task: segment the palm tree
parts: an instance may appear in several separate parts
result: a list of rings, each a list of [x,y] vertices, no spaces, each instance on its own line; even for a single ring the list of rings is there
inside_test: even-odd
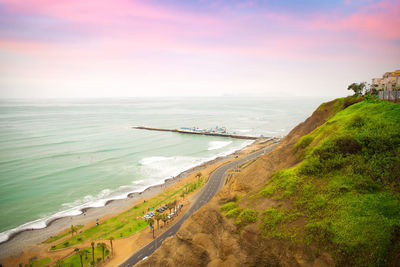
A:
[[[85,251],[79,251],[78,254],[80,257],[80,259],[81,267],[83,267],[83,256],[85,256],[87,252]]]
[[[74,250],[76,254],[78,254],[80,258],[81,267],[83,267],[83,260],[84,252],[79,250],[79,248],[75,248]]]
[[[111,248],[111,252],[113,256],[113,246],[112,242],[114,239],[114,237],[109,237],[108,239],[110,242]]]
[[[71,225],[71,233],[73,238],[73,234],[76,233],[77,233],[78,227],[77,227],[73,225]]]
[[[166,214],[162,214],[161,220],[164,222],[164,227],[167,222],[168,220],[168,215]]]
[[[174,205],[175,206],[173,202],[171,202],[167,204],[167,208],[169,209],[169,213],[171,213],[171,210],[174,209]]]
[[[152,224],[153,226],[154,222],[153,218],[150,218],[146,219],[146,222],[149,223],[150,229],[152,229]]]
[[[106,246],[106,244],[101,242],[102,243],[97,243],[97,247],[103,248],[102,249],[102,257],[104,263],[104,254]]]
[[[92,262],[94,267],[95,263],[95,259],[94,252],[94,247],[95,243],[93,242],[91,242],[92,252]]]
[[[156,213],[154,219],[155,217],[155,219],[157,222],[158,230],[159,228],[159,222],[162,218],[162,215],[160,213]]]
[[[148,224],[149,222],[150,228],[154,223],[154,219],[153,218],[149,218],[145,221],[147,221]]]
[[[83,249],[83,254],[84,254],[86,261],[88,258],[88,254],[90,254],[90,252],[89,251],[85,249],[84,251]]]

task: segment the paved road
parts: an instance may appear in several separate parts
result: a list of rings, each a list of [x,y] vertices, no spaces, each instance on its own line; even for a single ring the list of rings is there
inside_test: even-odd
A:
[[[201,194],[198,198],[192,205],[186,213],[173,225],[170,228],[147,245],[135,253],[127,260],[122,264],[118,267],[129,267],[134,265],[145,257],[151,255],[161,244],[167,237],[174,236],[181,226],[190,215],[201,207],[209,201],[220,189],[222,187],[225,180],[225,172],[230,169],[232,169],[241,164],[245,162],[253,159],[273,149],[275,145],[268,148],[257,151],[247,156],[233,161],[229,163],[223,165],[216,169],[211,175],[207,184],[205,185],[200,193]]]

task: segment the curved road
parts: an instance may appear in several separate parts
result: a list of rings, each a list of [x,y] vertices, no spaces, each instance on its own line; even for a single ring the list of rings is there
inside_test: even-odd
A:
[[[225,164],[216,169],[210,176],[209,180],[200,193],[201,194],[195,202],[191,206],[187,212],[173,225],[169,229],[145,246],[136,252],[122,264],[118,267],[129,267],[134,265],[145,257],[151,255],[161,244],[167,237],[174,236],[181,226],[190,215],[201,207],[209,201],[220,189],[223,185],[225,179],[225,173],[227,170],[235,168],[236,166],[253,159],[263,154],[272,150],[276,146],[274,145],[269,147],[252,153],[247,156],[233,161]]]

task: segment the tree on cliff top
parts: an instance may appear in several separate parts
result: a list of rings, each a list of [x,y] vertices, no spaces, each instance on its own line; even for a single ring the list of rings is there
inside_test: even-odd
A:
[[[357,96],[363,95],[362,94],[363,91],[366,87],[366,82],[362,82],[360,83],[353,83],[348,86],[347,90],[351,90],[354,91],[354,95]]]

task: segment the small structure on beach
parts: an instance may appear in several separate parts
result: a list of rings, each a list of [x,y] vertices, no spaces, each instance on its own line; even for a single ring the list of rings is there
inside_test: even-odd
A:
[[[246,136],[237,135],[234,133],[228,133],[225,127],[218,127],[218,126],[214,129],[207,130],[205,129],[200,129],[196,127],[184,127],[176,129],[170,129],[154,128],[142,126],[133,126],[132,128],[136,129],[147,130],[156,131],[173,132],[187,134],[205,135],[210,136],[216,136],[232,138],[239,139],[255,140],[260,139],[265,139],[269,137],[265,137],[261,136],[262,137]]]
[[[201,129],[197,127],[183,127],[176,129],[179,132],[191,133],[208,134],[228,134],[226,128],[224,127],[220,127],[216,126],[215,128],[207,129]]]

